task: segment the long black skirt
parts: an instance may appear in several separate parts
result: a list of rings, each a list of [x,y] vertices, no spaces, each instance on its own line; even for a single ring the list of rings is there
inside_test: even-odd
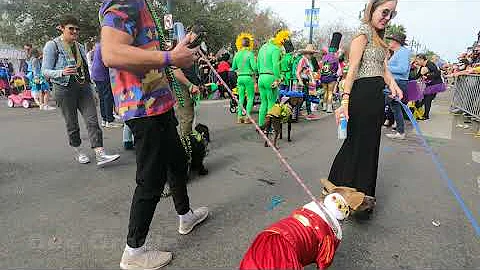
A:
[[[329,176],[329,180],[337,186],[347,186],[352,187],[370,196],[375,196],[381,133],[381,128],[384,118],[384,93],[385,83],[383,77],[372,77],[368,78],[362,78],[355,81],[352,87],[349,105],[349,119],[347,129],[347,136],[332,165]]]

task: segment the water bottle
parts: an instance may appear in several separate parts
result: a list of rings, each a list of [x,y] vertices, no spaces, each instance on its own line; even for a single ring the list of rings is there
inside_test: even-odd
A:
[[[340,119],[338,127],[338,138],[339,140],[343,140],[346,139],[347,135],[347,120],[344,114],[341,114],[340,117]]]

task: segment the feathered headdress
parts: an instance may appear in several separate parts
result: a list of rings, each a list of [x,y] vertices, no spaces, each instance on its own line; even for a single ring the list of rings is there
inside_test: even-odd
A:
[[[242,32],[237,36],[236,43],[237,50],[245,49],[245,48],[249,50],[253,50],[254,44],[254,38],[252,34],[244,32]],[[247,47],[244,47],[243,44],[242,45],[244,39],[248,39],[249,42]]]
[[[273,43],[278,46],[282,46],[285,41],[285,40],[289,39],[290,36],[290,32],[287,30],[280,30],[276,35],[273,40]]]

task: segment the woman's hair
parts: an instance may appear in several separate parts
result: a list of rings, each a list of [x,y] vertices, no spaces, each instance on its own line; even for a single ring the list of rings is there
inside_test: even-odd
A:
[[[385,34],[385,29],[379,30],[375,29],[372,24],[373,13],[374,13],[379,6],[384,4],[385,3],[391,1],[398,1],[396,0],[370,0],[365,11],[364,15],[363,22],[369,25],[374,31],[373,39],[375,43],[376,44],[381,46],[385,48],[389,47],[388,46],[384,40],[383,41]]]
[[[427,56],[425,54],[421,53],[422,54],[418,54],[417,53],[416,58],[424,60],[428,60]]]

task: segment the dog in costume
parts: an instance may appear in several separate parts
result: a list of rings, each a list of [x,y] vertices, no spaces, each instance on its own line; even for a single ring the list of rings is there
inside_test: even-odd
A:
[[[274,137],[273,146],[278,149],[277,142],[278,138],[282,139],[283,135],[283,124],[287,122],[287,138],[288,142],[292,142],[291,138],[292,116],[293,109],[301,105],[304,99],[300,98],[295,98],[283,97],[280,103],[276,103],[269,111],[267,114],[265,124],[263,127],[263,131],[268,137],[271,132],[270,132],[273,128]],[[268,143],[265,141],[265,147],[268,147]]]
[[[261,101],[259,113],[259,125],[262,126],[265,124],[265,118],[268,112],[274,105],[278,97],[278,85],[280,84],[281,78],[280,65],[283,45],[290,37],[290,32],[286,30],[280,30],[275,36],[263,45],[259,50],[257,60],[259,76],[258,84]]]
[[[321,81],[324,91],[323,106],[323,110],[329,113],[333,113],[333,93],[335,89],[338,78],[339,60],[337,54],[342,37],[342,33],[334,32],[328,49],[328,53],[325,54],[322,59]]]
[[[375,199],[348,187],[337,187],[327,180],[320,180],[324,187],[323,196],[323,205],[319,206],[313,201],[296,210],[288,217],[272,225],[260,233],[249,248],[240,264],[240,270],[267,269],[300,269],[313,263],[317,264],[318,269],[325,269],[332,263],[336,250],[342,240],[342,229],[339,221],[344,220],[354,211],[360,211],[373,208],[375,204]]]
[[[254,39],[252,35],[248,33],[241,33],[236,40],[236,46],[238,50],[233,59],[232,66],[232,70],[237,72],[237,87],[239,103],[243,107],[245,96],[247,97],[247,104],[245,109],[248,117],[250,116],[253,107],[255,94],[255,75],[257,72],[257,65],[255,61],[255,57],[253,52],[254,43]],[[237,123],[250,123],[250,120],[243,115],[243,110],[239,108],[237,112]]]

